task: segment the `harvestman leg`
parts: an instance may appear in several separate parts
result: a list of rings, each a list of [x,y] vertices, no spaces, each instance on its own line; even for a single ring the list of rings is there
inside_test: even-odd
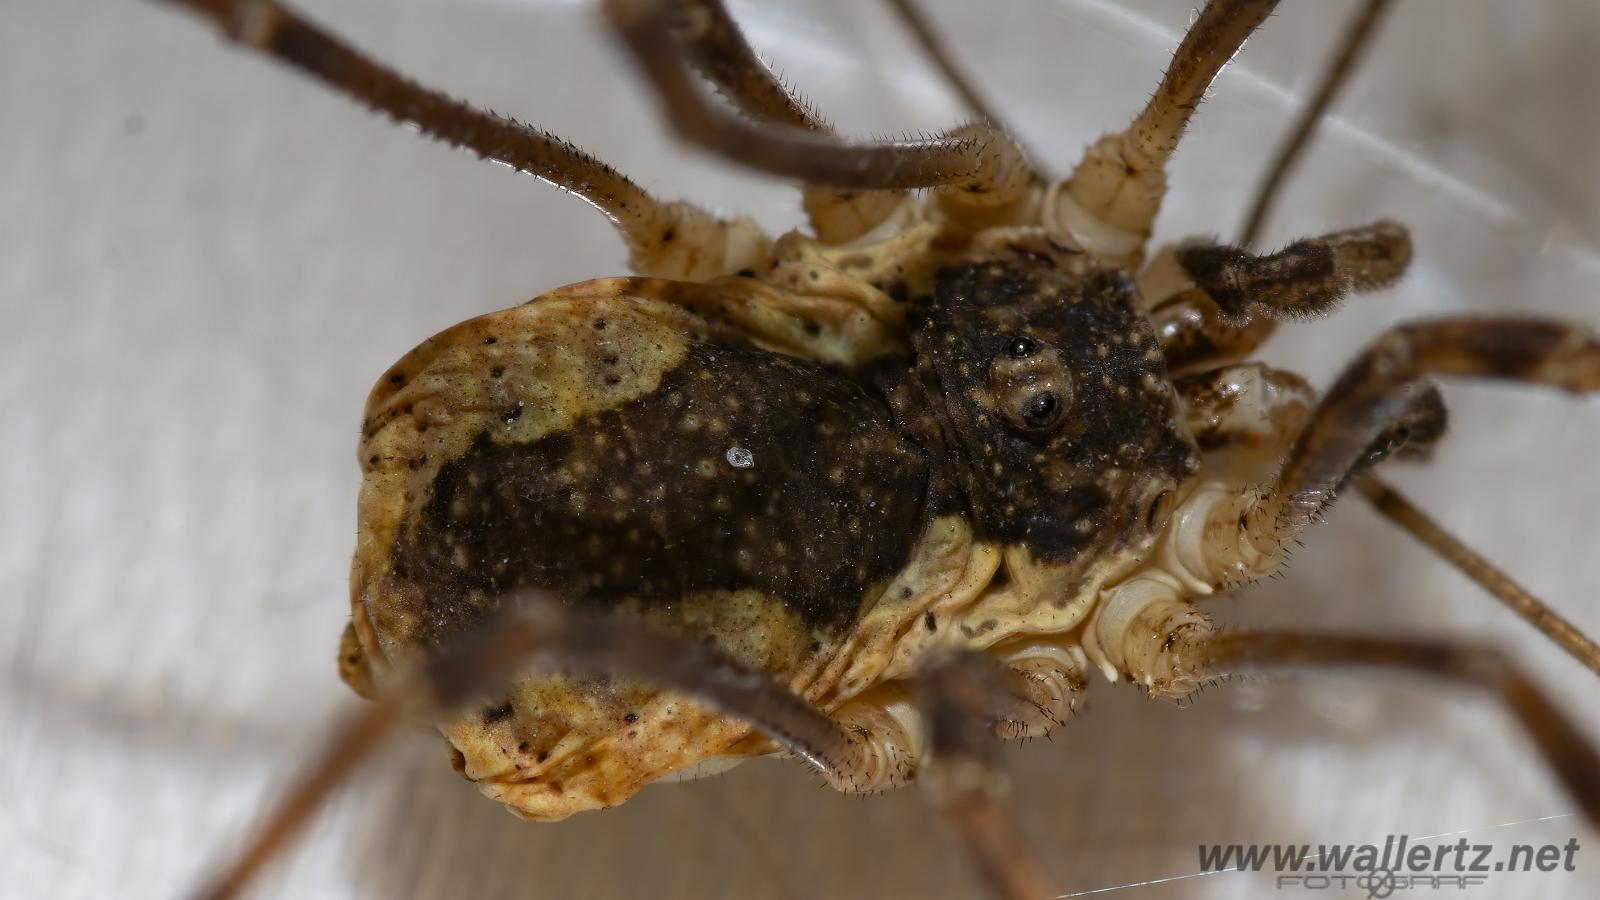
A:
[[[798,99],[777,79],[756,54],[721,0],[675,0],[670,20],[673,24],[672,32],[681,44],[688,62],[740,110],[756,118],[825,134],[833,134],[833,129],[814,110]]]
[[[1250,354],[1273,334],[1277,326],[1274,315],[1240,316],[1239,303],[1224,316],[1202,293],[1184,292],[1164,302],[1153,313],[1161,330],[1170,333],[1173,352],[1168,357],[1169,367],[1189,373],[1235,362]],[[1333,60],[1321,77],[1312,101],[1300,114],[1288,138],[1278,152],[1253,201],[1251,214],[1236,249],[1218,245],[1210,251],[1219,262],[1232,253],[1248,260],[1247,250],[1254,241],[1284,182],[1325,113],[1354,70],[1355,63],[1370,40],[1390,0],[1368,0],[1347,29]],[[1300,311],[1282,310],[1290,314],[1316,315],[1331,309],[1337,297],[1324,308],[1300,306]],[[1256,259],[1271,261],[1280,259],[1306,242],[1302,241],[1277,254]],[[1389,280],[1399,275],[1410,255],[1408,243],[1404,244],[1405,260],[1400,260]],[[1205,260],[1194,260],[1192,248],[1190,258],[1204,267]],[[1380,223],[1374,232],[1388,224]]]
[[[1600,645],[1581,633],[1573,624],[1439,526],[1391,486],[1369,474],[1356,482],[1361,492],[1383,516],[1418,539],[1596,674],[1600,674]],[[1252,204],[1239,242],[1247,247],[1254,242],[1270,213],[1284,183],[1329,108],[1348,79],[1390,4],[1390,0],[1367,0],[1352,21],[1332,62],[1324,73],[1310,104],[1304,110],[1271,164]],[[1269,320],[1263,320],[1265,327],[1256,339],[1263,342],[1274,327]]]
[[[1156,303],[1151,312],[1169,369],[1176,376],[1238,362],[1254,352],[1272,333],[1277,319],[1317,317],[1331,312],[1351,293],[1381,289],[1399,279],[1410,262],[1412,250],[1408,232],[1395,222],[1381,221],[1372,225],[1300,240],[1275,253],[1257,255],[1239,247],[1199,242],[1178,247],[1175,259],[1194,286]]]
[[[721,0],[676,0],[673,33],[681,45],[689,63],[739,110],[754,118],[833,137],[834,130],[812,107],[801,101],[776,78],[751,47]],[[904,191],[867,191],[808,184],[803,190],[804,205],[816,236],[827,243],[842,243],[865,233],[889,217],[906,200]]]
[[[999,195],[1004,201],[1031,186],[1034,178],[1013,142],[987,126],[969,126],[933,139],[874,142],[847,142],[829,134],[776,124],[751,122],[713,104],[697,88],[679,51],[672,44],[672,8],[668,0],[601,0],[615,30],[651,83],[666,111],[668,121],[682,138],[726,159],[766,173],[833,188],[883,190],[948,187],[957,196]]]
[[[941,39],[914,0],[888,0],[888,4],[914,38],[926,59],[938,70],[945,81],[959,96],[963,104],[980,120],[988,123],[1000,130],[1009,133],[1003,120],[983,98],[972,81],[966,77]],[[1037,154],[1027,153],[1029,159],[1037,159]]]
[[[509,118],[483,111],[416,83],[366,57],[340,39],[275,0],[166,0],[214,22],[229,39],[274,57],[375,110],[416,126],[425,134],[538,177],[591,203],[616,224],[630,248],[632,266],[642,274],[698,280],[739,270],[759,258],[768,242],[755,226],[744,220],[726,222],[691,204],[655,200],[621,173],[562,139]]]
[[[1579,394],[1600,391],[1600,344],[1589,330],[1558,323],[1522,318],[1455,318],[1401,325],[1387,332],[1351,364],[1328,391],[1290,451],[1275,484],[1240,510],[1238,529],[1230,538],[1219,534],[1213,583],[1252,578],[1276,568],[1285,547],[1320,514],[1346,482],[1372,461],[1373,452],[1398,421],[1413,413],[1420,387],[1430,375],[1484,377],[1544,384]]]
[[[1376,638],[1331,634],[1261,631],[1216,633],[1186,649],[1185,656],[1201,675],[1219,676],[1244,670],[1298,667],[1337,667],[1397,669],[1432,675],[1485,690],[1495,697],[1519,724],[1540,754],[1592,825],[1600,828],[1600,756],[1593,744],[1520,668],[1490,647],[1417,639]]]
[[[906,771],[884,771],[916,764],[902,757],[922,736],[906,736],[892,717],[868,713],[834,719],[774,681],[769,674],[739,662],[706,643],[669,634],[630,618],[575,610],[541,593],[526,592],[508,599],[508,610],[406,677],[399,678],[376,700],[350,715],[322,755],[273,812],[246,847],[198,896],[211,900],[236,896],[302,829],[331,794],[399,722],[415,717],[448,714],[530,668],[588,671],[641,680],[686,694],[711,709],[746,721],[778,745],[810,763],[838,790],[862,790],[904,778]],[[984,655],[968,653],[938,659],[909,684],[913,699],[926,714],[928,751],[933,763],[925,774],[931,800],[955,830],[996,897],[1008,900],[1036,900],[1051,893],[1042,868],[1000,803],[1005,781],[997,771],[992,728],[1026,699],[1015,696],[998,664]]]
[[[1486,560],[1442,529],[1424,513],[1396,490],[1371,476],[1359,478],[1356,487],[1382,514],[1407,531],[1451,564],[1593,672],[1600,676],[1600,645],[1583,634],[1574,624],[1534,596]]]
[[[1055,215],[1058,225],[1088,241],[1088,248],[1101,255],[1127,261],[1131,267],[1138,262],[1167,187],[1166,167],[1195,111],[1215,76],[1277,5],[1277,0],[1210,0],[1178,47],[1163,79],[1144,109],[1124,131],[1105,135],[1089,148],[1080,164],[1053,199],[1046,215]]]

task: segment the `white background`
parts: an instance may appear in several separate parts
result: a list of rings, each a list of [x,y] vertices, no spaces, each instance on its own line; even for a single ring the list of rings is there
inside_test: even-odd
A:
[[[570,196],[412,136],[146,2],[6,0],[0,6],[0,897],[173,897],[238,837],[349,698],[334,674],[335,643],[346,618],[360,407],[372,380],[399,355],[439,328],[574,280],[623,272],[621,247],[602,218]],[[1010,752],[1020,817],[1065,891],[1086,891],[1194,873],[1198,842],[1372,841],[1466,830],[1475,842],[1581,842],[1578,876],[1499,877],[1473,897],[1585,897],[1600,880],[1600,847],[1501,713],[1476,698],[1394,678],[1312,677],[1220,687],[1184,710],[1097,683],[1089,713],[1045,741]],[[1403,0],[1268,231],[1274,241],[1391,215],[1413,227],[1418,259],[1403,286],[1279,335],[1266,354],[1324,384],[1371,336],[1396,319],[1450,312],[1536,312],[1600,322],[1600,106],[1594,66],[1600,11],[1590,0]],[[973,882],[914,790],[860,801],[828,793],[797,764],[764,760],[703,783],[650,789],[621,808],[542,827],[515,821],[450,772],[439,740],[409,735],[362,775],[262,891],[287,898],[972,896]],[[662,192],[750,212],[776,231],[800,223],[792,190],[681,151],[665,134],[585,2],[307,0],[312,12],[419,79],[555,129]],[[1455,428],[1432,467],[1392,474],[1446,523],[1592,632],[1600,631],[1593,550],[1600,521],[1600,406],[1526,389],[1450,385]],[[1007,118],[1060,169],[1145,100],[1191,12],[1187,0],[946,0],[928,5]],[[1353,499],[1310,535],[1287,578],[1211,605],[1229,621],[1482,637],[1508,647],[1598,736],[1600,693],[1592,677]],[[1221,79],[1177,161],[1159,236],[1236,232],[1250,187],[1353,2],[1291,0]],[[961,114],[875,3],[735,2],[755,44],[850,134],[939,129]],[[1268,875],[1222,874],[1121,890],[1124,898],[1280,896]]]

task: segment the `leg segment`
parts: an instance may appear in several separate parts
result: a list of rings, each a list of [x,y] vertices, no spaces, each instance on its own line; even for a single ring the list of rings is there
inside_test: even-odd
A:
[[[1179,374],[1203,371],[1245,359],[1274,332],[1277,319],[1326,315],[1350,294],[1388,287],[1404,273],[1412,256],[1410,238],[1404,227],[1384,220],[1372,225],[1300,240],[1273,254],[1255,255],[1239,247],[1195,242],[1177,247],[1169,263],[1164,253],[1151,267],[1177,268],[1170,278],[1185,286],[1150,310],[1171,372]]]
[[[1235,632],[1212,634],[1183,649],[1194,670],[1215,676],[1251,669],[1335,667],[1396,669],[1434,676],[1485,690],[1496,698],[1521,727],[1569,795],[1576,801],[1591,824],[1600,827],[1600,755],[1591,741],[1521,669],[1492,648],[1426,640],[1377,638],[1286,632]]]
[[[972,82],[958,66],[946,46],[918,6],[917,0],[889,0],[889,5],[916,41],[924,56],[941,74],[945,82],[961,98],[963,105],[980,120],[1006,132],[1004,122],[984,100]]]
[[[757,56],[721,0],[677,0],[673,16],[673,33],[684,49],[689,63],[739,109],[752,117],[821,133],[832,133],[832,129],[811,109],[792,96]]]
[[[1352,229],[1297,241],[1275,254],[1254,255],[1238,247],[1198,244],[1181,247],[1177,254],[1179,263],[1225,315],[1238,321],[1255,312],[1274,319],[1325,315],[1338,305],[1349,293],[1376,290],[1392,284],[1404,273],[1413,255],[1409,235],[1403,226],[1387,220],[1368,227]]]
[[[1568,620],[1440,527],[1396,490],[1369,474],[1357,481],[1357,487],[1380,513],[1415,537],[1477,583],[1482,588],[1596,674],[1600,674],[1600,647]]]
[[[1045,212],[1047,219],[1095,253],[1114,260],[1137,264],[1166,190],[1166,167],[1189,121],[1215,76],[1277,5],[1277,0],[1210,0],[1186,35],[1159,87],[1142,112],[1125,131],[1104,136],[1090,148],[1070,178],[1052,188]]]
[[[1011,170],[1020,156],[1008,139],[988,129],[931,139],[876,143],[847,143],[824,134],[753,124],[709,103],[697,89],[672,41],[662,39],[670,33],[670,9],[663,0],[605,0],[603,5],[615,29],[655,89],[675,130],[685,139],[727,159],[761,171],[819,185],[849,189],[899,190],[943,186],[970,193],[987,194],[1012,184],[1016,177]]]
[[[931,765],[921,780],[934,806],[958,836],[993,897],[1008,900],[1041,900],[1054,895],[1042,865],[1002,803],[1008,785],[1000,773],[999,744],[993,737],[994,711],[1016,701],[1007,686],[1007,673],[982,653],[964,653],[933,662],[913,684],[913,695],[927,715]]]
[[[764,251],[767,241],[749,221],[724,222],[689,204],[658,202],[620,173],[559,138],[504,117],[482,111],[410,81],[390,69],[373,62],[336,37],[274,0],[167,0],[216,23],[228,38],[274,57],[371,108],[418,127],[423,133],[535,176],[586,199],[615,223],[629,245],[635,269],[645,274],[698,280],[732,272],[756,262]]]
[[[1375,462],[1414,426],[1425,427],[1427,395],[1418,391],[1429,375],[1485,377],[1543,384],[1580,394],[1600,391],[1600,343],[1589,330],[1547,321],[1516,318],[1461,318],[1402,325],[1390,331],[1361,355],[1333,385],[1294,444],[1275,484],[1256,497],[1219,504],[1206,516],[1217,528],[1190,571],[1197,579],[1216,586],[1262,578],[1277,568],[1287,545],[1310,524],[1354,474]]]
[[[984,768],[989,760],[968,744],[971,726],[988,732],[1015,704],[994,661],[980,655],[939,668],[911,683],[915,698],[929,704],[932,731],[922,735],[922,716],[909,709],[849,702],[832,718],[761,671],[741,663],[708,644],[666,633],[637,620],[576,610],[543,593],[530,591],[508,598],[504,612],[446,652],[401,675],[383,689],[376,701],[355,713],[341,726],[324,752],[241,852],[198,896],[206,898],[233,898],[300,832],[330,795],[401,720],[446,716],[528,669],[560,669],[637,679],[686,694],[709,709],[746,721],[779,746],[811,764],[837,789],[849,792],[878,790],[905,782],[914,774],[925,742],[951,771],[934,782],[934,800],[968,840],[987,877],[998,866],[997,887],[1044,884],[995,797],[995,776]],[[1046,890],[1012,890],[1001,897],[1042,897]],[[969,713],[977,715],[975,727],[961,723]]]
[[[772,73],[757,56],[721,0],[678,0],[674,14],[675,34],[691,65],[739,110],[756,119],[832,137],[833,129],[812,109],[797,99]],[[816,235],[826,243],[841,243],[865,233],[889,217],[906,198],[902,191],[863,191],[811,185],[804,188],[804,204]]]
[[[1381,18],[1391,4],[1391,0],[1366,0],[1350,25],[1329,67],[1323,74],[1311,102],[1301,113],[1288,139],[1278,151],[1258,190],[1240,239],[1241,244],[1248,247],[1255,241],[1280,191],[1284,181],[1328,109],[1354,69],[1360,55],[1370,41]]]

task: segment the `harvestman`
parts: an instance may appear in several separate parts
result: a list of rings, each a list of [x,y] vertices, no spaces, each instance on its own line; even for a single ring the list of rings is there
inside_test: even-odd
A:
[[[330,749],[205,896],[234,895],[400,718],[440,719],[462,771],[526,817],[551,818],[620,801],[647,781],[710,758],[785,751],[809,761],[838,790],[870,792],[919,776],[996,897],[1045,897],[1049,880],[1001,805],[993,737],[1042,734],[1068,717],[1095,669],[1174,699],[1233,671],[1290,666],[1386,666],[1479,686],[1500,699],[1592,822],[1600,825],[1600,759],[1589,741],[1516,666],[1491,649],[1420,639],[1217,629],[1191,601],[1273,574],[1297,537],[1348,484],[1598,673],[1600,649],[1366,471],[1391,454],[1425,451],[1444,429],[1434,375],[1530,381],[1579,393],[1600,390],[1600,343],[1580,328],[1525,318],[1453,318],[1398,326],[1367,348],[1319,400],[1300,377],[1247,360],[1283,317],[1325,314],[1350,293],[1392,283],[1411,258],[1406,229],[1389,221],[1298,241],[1271,255],[1248,251],[1282,182],[1388,4],[1367,1],[1254,203],[1240,247],[1194,241],[1146,258],[1146,242],[1166,189],[1165,167],[1210,81],[1275,7],[1275,0],[1212,0],[1194,22],[1155,94],[1129,127],[1096,141],[1067,179],[1047,179],[995,124],[908,0],[894,6],[983,122],[916,141],[847,142],[786,91],[760,63],[719,0],[603,0],[602,7],[682,138],[739,165],[801,182],[812,232],[770,238],[749,222],[654,199],[613,169],[553,136],[462,104],[402,79],[271,0],[170,0],[380,112],[585,197],[619,227],[639,278],[590,281],[446,330],[391,367],[369,399],[354,621],[341,650],[344,677],[375,702],[343,724]],[[530,668],[622,677],[630,712],[600,723],[573,711],[603,694],[593,682],[522,674]],[[674,489],[701,505],[662,512],[650,478],[624,479],[607,460],[637,472],[686,452]],[[529,740],[541,715],[590,742],[576,765]],[[770,440],[696,459],[730,423]],[[491,750],[519,760],[511,777],[484,774]],[[789,510],[812,502],[845,515],[845,526]],[[721,620],[733,598],[749,607],[743,634]],[[795,504],[779,503],[772,472],[792,479]],[[696,71],[744,117],[705,98]],[[678,538],[725,535],[715,554]],[[773,416],[780,399],[808,415]],[[697,626],[678,607],[712,617]]]

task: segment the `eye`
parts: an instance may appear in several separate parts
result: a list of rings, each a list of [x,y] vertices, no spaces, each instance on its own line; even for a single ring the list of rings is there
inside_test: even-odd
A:
[[[1058,424],[1071,404],[1073,395],[1072,378],[1055,347],[1030,336],[1018,335],[1005,340],[1001,351],[990,363],[989,392],[1000,415],[1009,426],[1020,431],[1041,432],[1049,430]]]
[[[1019,336],[1012,339],[1007,346],[1007,355],[1015,359],[1022,359],[1035,355],[1040,349],[1039,341],[1027,336]]]
[[[1033,429],[1044,429],[1055,423],[1060,417],[1062,411],[1060,399],[1055,392],[1046,390],[1035,394],[1023,403],[1020,413],[1020,417],[1026,426]]]

